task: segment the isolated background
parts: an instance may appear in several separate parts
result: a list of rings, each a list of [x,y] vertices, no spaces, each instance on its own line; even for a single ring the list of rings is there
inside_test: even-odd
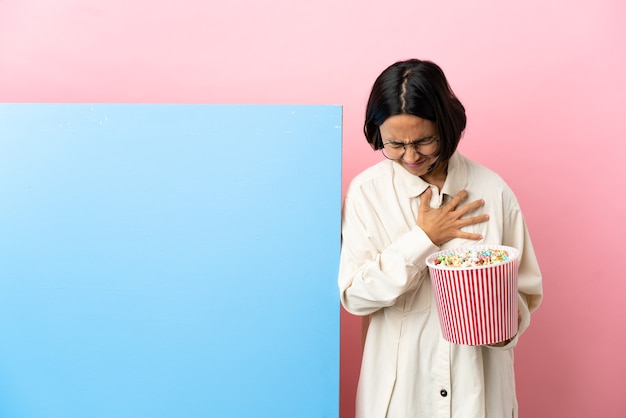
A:
[[[625,415],[626,333],[625,279],[618,247],[625,232],[622,190],[626,187],[624,101],[626,94],[626,3],[620,0],[499,2],[494,0],[390,1],[321,0],[307,3],[282,0],[229,2],[113,0],[107,2],[80,0],[0,0],[0,102],[240,103],[341,104],[344,110],[343,189],[356,173],[383,157],[371,150],[362,137],[362,116],[368,91],[375,77],[395,60],[414,57],[434,60],[443,67],[454,89],[468,110],[469,123],[460,151],[499,172],[515,190],[523,208],[544,274],[545,300],[516,351],[518,390],[522,418],[585,417],[621,417]],[[342,313],[341,374],[341,418],[350,418],[360,359],[360,319]],[[292,155],[307,164],[307,154]]]

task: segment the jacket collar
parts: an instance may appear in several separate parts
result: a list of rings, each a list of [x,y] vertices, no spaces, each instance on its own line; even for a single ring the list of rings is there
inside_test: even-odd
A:
[[[441,193],[453,196],[467,187],[467,164],[464,158],[456,150],[448,162],[447,175]],[[429,187],[434,186],[428,183],[421,178],[410,173],[398,163],[393,163],[393,168],[396,180],[403,190],[407,193],[408,197],[416,197],[420,195]]]

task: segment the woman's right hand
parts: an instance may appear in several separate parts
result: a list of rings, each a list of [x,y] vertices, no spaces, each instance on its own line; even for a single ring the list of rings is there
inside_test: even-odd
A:
[[[432,196],[432,190],[429,186],[421,196],[421,200],[418,211],[417,225],[424,231],[435,245],[440,246],[454,238],[461,238],[471,240],[479,240],[483,235],[466,232],[462,230],[463,227],[488,221],[489,215],[485,214],[476,216],[463,218],[467,213],[484,206],[484,200],[480,199],[459,207],[460,203],[467,199],[468,193],[464,189],[453,197],[451,201],[439,208],[431,208],[430,203]]]

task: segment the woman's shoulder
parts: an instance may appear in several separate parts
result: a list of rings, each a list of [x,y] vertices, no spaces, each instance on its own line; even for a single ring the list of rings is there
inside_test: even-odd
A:
[[[501,196],[507,200],[516,201],[516,197],[514,191],[503,177],[499,173],[483,164],[463,156],[459,156],[463,159],[468,183],[467,189],[472,189],[484,196],[487,195]]]
[[[467,174],[472,180],[484,183],[486,182],[508,188],[508,185],[502,176],[494,170],[474,160],[472,160],[458,153],[458,157],[462,160],[462,164],[466,167]]]
[[[365,169],[356,175],[354,177],[350,182],[349,190],[360,189],[364,187],[370,187],[382,181],[387,181],[393,177],[393,169],[392,162],[388,160],[383,160]]]

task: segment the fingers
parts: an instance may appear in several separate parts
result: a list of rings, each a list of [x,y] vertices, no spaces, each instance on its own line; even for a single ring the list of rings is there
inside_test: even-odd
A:
[[[487,214],[484,214],[476,216],[467,218],[459,219],[458,218],[457,223],[460,228],[475,224],[477,224],[485,222],[489,220],[489,215]]]
[[[459,204],[467,198],[468,194],[469,193],[465,190],[461,190],[460,192],[456,194],[448,204],[451,208],[451,209],[455,209]]]
[[[484,206],[485,202],[481,199],[474,201],[463,206],[457,209],[456,212],[460,215],[458,216],[462,216],[472,211],[480,208]]]
[[[459,211],[459,217],[468,212],[480,206],[480,203],[477,207],[476,205],[478,201],[473,202],[467,205],[464,205],[461,209],[457,210],[457,209],[462,202],[467,199],[469,193],[465,190],[462,190],[454,196],[449,202],[441,207],[443,212],[455,212]]]
[[[457,237],[458,238],[460,238],[470,240],[479,240],[483,238],[484,237],[480,234],[470,233],[463,232],[460,232]]]
[[[472,211],[481,207],[485,204],[484,200],[480,199],[467,204],[457,209],[460,203],[467,199],[469,193],[465,190],[462,190],[456,194],[450,202],[442,207],[443,210],[457,213],[459,218],[460,217]]]

